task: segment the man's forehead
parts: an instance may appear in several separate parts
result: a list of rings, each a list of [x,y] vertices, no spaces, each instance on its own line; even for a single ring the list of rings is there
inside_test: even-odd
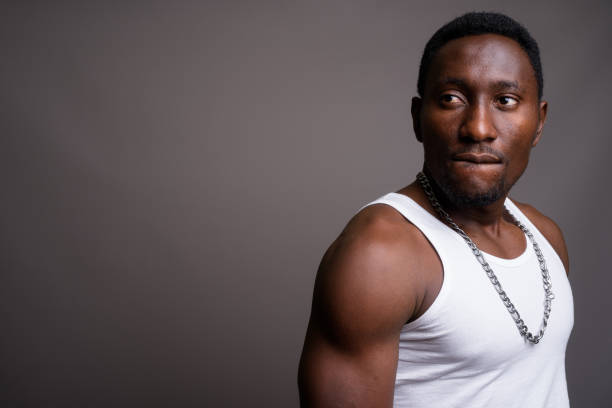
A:
[[[467,36],[452,40],[447,43],[439,49],[431,64],[429,79],[433,84],[437,84],[462,81],[469,81],[469,78],[497,82],[501,85],[508,85],[517,88],[537,87],[537,83],[534,70],[527,54],[516,41],[507,37],[495,34],[484,34],[480,35]]]

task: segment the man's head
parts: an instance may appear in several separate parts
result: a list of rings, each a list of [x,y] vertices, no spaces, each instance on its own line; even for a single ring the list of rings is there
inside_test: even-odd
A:
[[[538,44],[525,27],[513,19],[503,14],[484,12],[470,12],[454,19],[437,30],[427,43],[421,59],[417,83],[417,90],[420,96],[423,96],[426,78],[432,61],[439,49],[451,40],[471,35],[490,34],[496,34],[510,38],[518,43],[528,56],[535,74],[538,85],[538,96],[541,100],[543,93],[543,77]]]
[[[484,206],[503,198],[525,170],[531,149],[539,141],[548,106],[541,98],[541,74],[537,46],[526,30],[508,17],[490,13],[471,13],[452,21],[437,31],[427,45],[423,58],[419,80],[419,96],[413,99],[412,113],[415,133],[424,146],[425,160],[424,169],[448,201],[458,207]],[[534,53],[530,53],[521,41],[526,43]],[[500,26],[492,23],[503,22]]]

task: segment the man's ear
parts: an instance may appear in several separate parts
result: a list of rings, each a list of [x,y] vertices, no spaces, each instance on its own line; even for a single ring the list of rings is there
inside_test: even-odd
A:
[[[541,101],[540,103],[539,110],[539,114],[538,125],[534,139],[532,143],[532,147],[535,147],[539,141],[541,137],[543,129],[547,114],[547,109],[548,105],[546,101]]]
[[[412,98],[411,110],[411,114],[413,123],[413,127],[416,138],[419,142],[422,142],[421,132],[420,115],[422,103],[422,99],[416,96]]]

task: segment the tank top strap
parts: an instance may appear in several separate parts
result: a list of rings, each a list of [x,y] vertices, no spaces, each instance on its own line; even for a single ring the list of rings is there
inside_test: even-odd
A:
[[[536,235],[536,239],[540,238],[541,239],[545,239],[541,233],[532,222],[518,207],[510,198],[506,198],[504,203],[506,208],[533,233]]]
[[[368,206],[376,204],[385,204],[391,206],[403,216],[407,220],[418,228],[432,244],[440,239],[445,242],[450,239],[453,242],[461,242],[460,238],[455,232],[409,197],[403,194],[391,192],[382,196],[360,208],[359,211]]]
[[[520,221],[531,231],[539,245],[543,246],[545,248],[554,256],[555,260],[559,262],[559,263],[564,271],[565,269],[559,256],[557,252],[549,241],[535,225],[518,207],[510,198],[506,198],[505,203],[506,208]]]

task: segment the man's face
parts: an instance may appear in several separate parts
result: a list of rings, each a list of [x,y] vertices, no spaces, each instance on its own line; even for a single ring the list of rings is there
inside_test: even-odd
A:
[[[508,37],[492,34],[485,34],[452,40],[440,48],[433,60],[426,78],[423,98],[414,98],[412,111],[415,133],[424,146],[425,168],[453,205],[460,207],[485,206],[505,196],[524,171],[528,163],[530,150],[539,140],[547,109],[546,102],[539,102],[537,81],[528,56],[518,43]]]

